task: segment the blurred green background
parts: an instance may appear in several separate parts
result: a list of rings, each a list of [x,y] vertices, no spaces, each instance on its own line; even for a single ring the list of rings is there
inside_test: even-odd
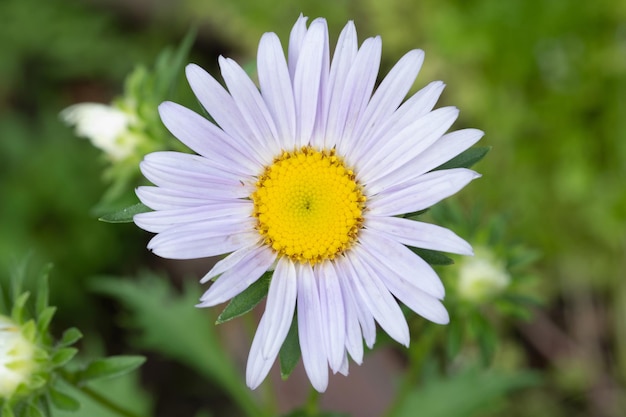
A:
[[[144,247],[148,237],[132,225],[111,225],[97,222],[93,210],[107,187],[101,176],[106,165],[100,153],[86,140],[77,139],[58,117],[60,111],[73,103],[91,101],[107,103],[122,92],[123,79],[137,64],[152,65],[161,48],[178,44],[193,24],[200,29],[190,59],[216,74],[217,55],[228,55],[244,63],[254,59],[258,40],[264,31],[277,31],[284,45],[298,13],[328,19],[332,43],[347,20],[354,19],[360,40],[380,33],[383,40],[383,75],[408,49],[423,48],[427,56],[415,88],[439,78],[448,85],[439,105],[457,105],[462,112],[455,128],[476,127],[487,132],[481,144],[494,146],[488,157],[475,168],[484,175],[461,194],[465,206],[479,205],[484,217],[505,215],[509,239],[539,250],[541,258],[535,266],[537,296],[545,301],[528,322],[513,324],[500,334],[504,344],[514,344],[524,367],[545,372],[544,384],[518,394],[496,414],[511,416],[620,416],[626,413],[626,79],[626,1],[510,0],[447,0],[443,1],[377,0],[304,1],[252,0],[160,0],[1,0],[0,9],[0,269],[6,271],[14,261],[31,252],[37,260],[54,262],[53,295],[61,321],[86,331],[114,332],[106,303],[87,288],[88,277],[105,274],[133,274],[143,265],[156,262]],[[181,96],[189,98],[189,91],[181,75]]]

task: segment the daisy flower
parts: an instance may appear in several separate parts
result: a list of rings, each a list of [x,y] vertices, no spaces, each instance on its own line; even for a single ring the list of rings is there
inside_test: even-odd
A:
[[[375,90],[381,55],[381,37],[366,39],[359,48],[354,24],[350,21],[341,32],[331,60],[326,20],[317,18],[307,27],[305,17],[299,17],[290,34],[287,59],[276,33],[262,35],[257,58],[259,89],[240,66],[231,59],[219,57],[219,65],[226,87],[198,66],[190,64],[185,71],[192,90],[216,124],[179,105],[166,101],[159,108],[162,120],[171,133],[199,155],[162,151],[147,155],[141,165],[142,173],[155,185],[137,188],[139,199],[154,211],[134,216],[136,225],[156,234],[147,247],[159,256],[174,259],[189,259],[227,254],[200,281],[214,281],[197,306],[216,306],[241,293],[267,271],[274,269],[264,311],[252,343],[247,365],[247,385],[254,389],[265,379],[296,316],[303,364],[314,389],[325,391],[328,381],[328,370],[348,374],[348,355],[359,365],[363,358],[363,340],[370,349],[375,341],[376,323],[397,342],[409,346],[409,329],[397,300],[432,322],[446,324],[450,318],[441,302],[445,290],[435,271],[408,246],[468,255],[473,252],[469,244],[447,229],[401,217],[405,213],[423,210],[458,191],[479,175],[465,168],[432,170],[472,146],[484,133],[470,128],[446,134],[459,113],[453,106],[432,110],[445,85],[439,81],[431,83],[405,101],[424,59],[422,50],[411,50],[394,66]]]

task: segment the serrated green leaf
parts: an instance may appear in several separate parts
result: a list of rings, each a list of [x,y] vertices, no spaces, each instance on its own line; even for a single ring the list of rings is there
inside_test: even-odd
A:
[[[485,157],[487,153],[491,150],[491,147],[474,147],[468,149],[455,157],[436,168],[432,171],[447,169],[460,168],[469,168],[478,162]]]
[[[241,293],[233,298],[222,312],[217,319],[216,324],[221,324],[235,318],[247,313],[256,307],[268,293],[269,286],[273,272],[269,271],[260,276],[262,277],[260,278]]]
[[[66,347],[57,350],[53,354],[50,360],[55,367],[60,367],[64,365],[70,361],[74,357],[78,351],[78,349],[70,347]]]
[[[144,363],[146,358],[142,356],[124,356],[123,355],[97,359],[90,362],[86,368],[77,374],[77,383],[83,383],[98,379],[113,378],[132,372]]]
[[[70,346],[82,338],[83,334],[76,328],[73,327],[66,330],[63,334],[60,341],[58,342],[59,347],[66,347]]]
[[[454,261],[450,258],[442,253],[437,251],[427,249],[412,247],[408,247],[430,265],[449,265],[454,264]]]
[[[139,203],[132,206],[128,207],[116,212],[104,215],[97,220],[109,223],[132,223],[134,215],[147,212],[152,211],[150,208],[141,203]]]
[[[279,360],[282,379],[287,379],[293,371],[300,359],[301,352],[299,342],[297,320],[297,316],[294,316],[290,329],[280,350],[279,355]]]
[[[80,409],[80,402],[75,399],[71,396],[65,393],[60,391],[54,387],[50,387],[48,391],[50,400],[54,406],[58,409],[66,411],[76,411]]]

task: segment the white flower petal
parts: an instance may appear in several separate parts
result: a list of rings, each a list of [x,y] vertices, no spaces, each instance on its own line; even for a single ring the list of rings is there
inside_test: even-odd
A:
[[[159,107],[159,112],[161,119],[170,132],[188,147],[201,155],[218,168],[238,174],[253,175],[258,172],[263,161],[254,150],[249,147],[243,148],[217,127],[206,119],[192,111],[173,102],[164,102]]]
[[[258,326],[249,352],[246,370],[246,385],[252,389],[256,389],[263,381],[267,376],[277,356],[265,358],[260,351],[267,336],[267,329],[269,321],[264,315],[261,319]]]
[[[414,158],[414,159],[393,171],[368,183],[368,189],[373,190],[379,190],[391,184],[400,184],[408,181],[412,181],[433,169],[448,161],[473,145],[481,139],[484,133],[477,129],[462,129],[444,135],[433,144]]]
[[[397,217],[386,217],[368,216],[366,222],[367,229],[374,231],[378,234],[382,234],[396,241],[409,246],[465,255],[473,255],[472,247],[464,240],[448,229],[435,225]]]
[[[255,143],[257,147],[261,147],[275,156],[280,153],[280,145],[277,131],[269,111],[259,91],[245,71],[234,60],[219,56],[219,64],[223,78],[242,116],[242,120],[249,126],[252,133],[256,139]]]
[[[262,36],[259,46],[257,57],[257,70],[261,92],[276,125],[279,140],[283,149],[295,149],[296,121],[294,95],[288,68],[280,41],[275,33],[267,33]]]
[[[214,256],[234,251],[250,244],[258,239],[258,233],[253,228],[251,222],[238,219],[214,219],[214,220],[198,222],[170,227],[152,238],[148,244],[148,248],[161,257],[172,259],[190,259]]]
[[[369,183],[406,164],[430,146],[446,132],[458,117],[458,109],[451,107],[446,107],[435,110],[420,118],[396,134],[382,136],[375,150],[364,156],[358,170],[362,171],[361,178],[368,187],[369,193],[376,193],[380,190],[372,189]]]
[[[388,118],[377,126],[370,130],[363,131],[362,136],[351,150],[349,155],[351,164],[358,166],[360,161],[368,156],[381,140],[382,136],[392,137],[425,115],[432,110],[443,90],[445,86],[441,81],[434,81],[425,87],[412,96],[405,102]]]
[[[318,264],[314,270],[316,274],[320,299],[322,321],[325,325],[323,329],[329,365],[335,374],[341,367],[344,356],[345,348],[345,333],[346,327],[343,298],[341,289],[333,263],[329,262]]]
[[[363,252],[359,250],[359,247],[354,247],[351,252],[347,254],[347,258],[352,266],[352,283],[360,298],[379,324],[393,339],[406,346],[408,346],[410,339],[408,326],[400,308],[380,279],[376,276],[368,265],[362,262]]]
[[[391,216],[419,211],[429,207],[457,192],[474,179],[481,176],[475,172],[464,168],[435,171],[425,174],[409,183],[391,187],[370,199],[368,205],[371,214],[377,216]]]
[[[302,358],[305,370],[313,386],[317,391],[322,392],[326,390],[328,382],[328,373],[327,358],[322,329],[323,325],[319,295],[312,268],[309,264],[300,264],[297,266],[298,286],[298,292],[297,303],[299,340],[302,354]]]
[[[405,246],[393,240],[388,238],[383,234],[371,230],[363,229],[358,237],[362,243],[359,250],[366,253],[365,257],[368,259],[376,259],[386,266],[403,280],[409,280],[413,285],[435,297],[439,298],[443,298],[445,294],[445,290],[441,281],[430,265]]]
[[[312,136],[317,116],[321,77],[325,48],[328,48],[328,33],[325,19],[316,19],[311,24],[303,40],[300,53],[293,77],[293,85],[296,109],[297,125],[296,146],[303,146],[307,145]]]
[[[338,135],[334,139],[340,154],[348,155],[352,144],[350,140],[352,132],[360,116],[365,109],[371,97],[376,80],[380,63],[382,44],[380,37],[365,39],[352,64],[346,80],[346,84],[342,92],[340,100],[336,109],[331,106],[329,110],[329,126],[336,124],[333,135]]]
[[[295,267],[293,263],[289,258],[281,257],[278,262],[270,283],[267,299],[266,308],[264,315],[267,316],[268,324],[264,342],[262,348],[262,354],[265,359],[275,358],[279,351],[289,331],[293,319],[296,302],[297,292],[297,279]]]
[[[355,298],[352,292],[351,286],[346,282],[349,278],[349,271],[344,270],[347,268],[345,260],[336,263],[337,280],[340,285],[344,302],[345,316],[345,343],[347,351],[355,362],[360,365],[363,358],[363,340],[358,315],[358,311],[355,302]],[[375,328],[371,333],[368,345],[371,349],[375,340]],[[372,318],[372,329],[375,326]]]
[[[290,36],[288,50],[288,65],[291,79],[293,80],[296,69],[296,67],[301,51],[300,52],[307,31],[306,22],[309,19],[301,14],[294,25],[291,31]]]
[[[185,191],[160,187],[148,186],[141,186],[136,189],[136,194],[142,203],[154,210],[167,210],[196,207],[200,206],[235,202],[241,200],[221,196],[214,193],[207,193],[203,190]]]
[[[403,56],[387,75],[383,80],[372,97],[361,117],[360,117],[352,135],[352,143],[356,143],[364,136],[365,132],[375,129],[387,120],[398,108],[406,96],[414,82],[421,68],[424,58],[424,52],[421,50],[412,50]]]
[[[218,305],[241,293],[264,274],[272,264],[276,258],[276,254],[270,249],[265,246],[258,246],[256,250],[251,252],[232,268],[221,275],[201,297],[198,307],[208,307]]]
[[[398,299],[415,312],[425,318],[437,324],[447,324],[449,321],[449,317],[445,308],[439,299],[421,290],[391,269],[391,265],[387,264],[383,265],[373,258],[363,258],[364,262],[380,277],[384,284]]]
[[[205,283],[219,275],[235,267],[239,263],[247,259],[250,255],[252,253],[257,251],[259,246],[259,239],[251,245],[238,249],[216,263],[213,267],[200,281],[200,283]]]
[[[210,219],[225,218],[232,218],[245,219],[251,215],[253,208],[251,201],[247,200],[236,200],[232,202],[223,202],[207,205],[185,208],[166,210],[161,210],[137,214],[132,220],[141,228],[152,233],[158,233],[178,224],[192,223]]]

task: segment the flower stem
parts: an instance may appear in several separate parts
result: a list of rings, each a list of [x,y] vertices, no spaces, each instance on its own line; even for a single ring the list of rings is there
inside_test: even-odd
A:
[[[315,416],[319,414],[319,405],[320,393],[316,390],[312,388],[309,395],[305,406],[306,414],[310,416]]]

